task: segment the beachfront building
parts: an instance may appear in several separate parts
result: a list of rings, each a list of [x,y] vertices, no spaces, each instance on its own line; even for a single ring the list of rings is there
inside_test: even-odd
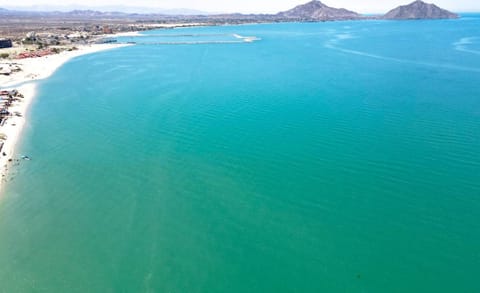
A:
[[[11,39],[7,39],[1,38],[0,41],[0,49],[3,48],[10,48],[14,45],[12,45],[12,41]]]

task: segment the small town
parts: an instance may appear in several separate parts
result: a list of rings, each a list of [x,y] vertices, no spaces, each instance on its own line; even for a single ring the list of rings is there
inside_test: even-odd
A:
[[[76,50],[76,46],[99,43],[108,42],[107,36],[116,33],[122,33],[147,30],[152,28],[142,25],[116,26],[115,27],[94,25],[93,26],[62,28],[44,28],[26,32],[19,30],[14,33],[10,32],[9,36],[6,32],[1,33],[0,44],[0,74],[9,74],[9,68],[1,68],[1,59],[21,59],[39,57],[55,54],[65,50],[69,51]]]

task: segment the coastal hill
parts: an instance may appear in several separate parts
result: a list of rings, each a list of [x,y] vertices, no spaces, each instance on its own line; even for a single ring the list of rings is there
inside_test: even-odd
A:
[[[433,4],[429,4],[419,0],[417,0],[408,5],[400,6],[390,11],[384,15],[384,19],[400,20],[419,19],[452,19],[460,17],[456,14],[441,8]]]
[[[279,18],[286,19],[313,21],[345,20],[357,19],[361,18],[361,15],[355,12],[342,8],[333,8],[328,6],[317,0],[313,0],[305,4],[297,6],[290,10],[278,13],[277,15]]]
[[[315,0],[275,14],[248,14],[234,13],[212,14],[208,13],[195,15],[179,14],[172,15],[159,13],[154,9],[145,9],[135,13],[130,13],[126,11],[101,11],[89,9],[80,9],[69,11],[15,10],[0,8],[0,37],[17,41],[22,41],[27,33],[34,32],[38,34],[67,36],[71,34],[76,35],[83,33],[89,36],[98,35],[107,33],[137,31],[159,28],[168,28],[186,26],[258,23],[292,22],[340,21],[347,20],[385,19],[389,20],[406,19],[429,19],[458,18],[458,15],[440,8],[433,4],[427,4],[421,1],[416,1],[408,5],[397,7],[383,16],[367,16],[342,8],[332,8],[319,1]],[[42,45],[56,44],[57,40],[53,39]],[[77,40],[83,43],[86,39],[84,35]],[[185,13],[182,9],[175,13]],[[66,41],[76,42],[72,38]]]
[[[86,20],[90,21],[121,22],[145,23],[149,22],[164,23],[239,24],[257,22],[279,22],[302,21],[325,21],[371,19],[379,18],[384,19],[429,19],[458,18],[458,15],[443,9],[433,4],[428,4],[421,1],[416,1],[408,5],[400,6],[392,10],[383,16],[365,16],[355,12],[342,8],[336,8],[330,7],[317,0],[314,0],[309,2],[295,7],[289,10],[273,14],[251,14],[231,13],[217,14],[205,13],[197,11],[200,14],[190,14],[196,11],[190,11],[186,13],[182,10],[170,11],[175,14],[165,13],[160,13],[154,10],[148,10],[146,9],[142,12],[131,13],[124,11],[100,11],[88,9],[78,9],[71,11],[55,11],[49,10],[45,11],[37,10],[33,11],[23,10],[13,10],[0,8],[0,28],[3,24],[11,27],[13,20],[21,20],[23,25],[26,18],[38,19],[42,24],[52,19],[63,20],[70,22],[73,20],[81,21]]]

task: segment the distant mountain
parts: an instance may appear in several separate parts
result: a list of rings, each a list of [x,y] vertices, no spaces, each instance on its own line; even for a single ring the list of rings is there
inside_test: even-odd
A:
[[[219,24],[235,24],[261,22],[321,21],[372,19],[427,19],[458,18],[458,15],[440,8],[433,4],[428,4],[421,1],[416,1],[410,4],[393,9],[382,17],[370,16],[364,16],[346,9],[330,7],[317,0],[313,0],[305,4],[297,6],[292,9],[274,14],[242,14],[238,13],[222,14],[211,14],[199,11],[182,9],[176,10],[164,10],[127,6],[102,6],[102,11],[87,9],[77,9],[85,6],[74,5],[69,6],[50,6],[64,9],[60,10],[41,10],[44,6],[33,6],[35,10],[12,9],[7,6],[8,10],[0,8],[0,19],[10,17],[54,18],[74,20],[106,20],[127,19],[131,21],[141,21],[146,22],[150,21],[177,22],[193,22]],[[65,10],[67,7],[72,10]]]
[[[333,8],[315,0],[308,3],[296,7],[290,10],[276,14],[242,14],[238,13],[222,14],[209,14],[201,11],[180,9],[176,10],[162,10],[163,12],[153,9],[138,9],[144,12],[124,12],[125,8],[118,6],[108,6],[111,10],[104,12],[98,10],[86,9],[78,9],[85,6],[80,6],[76,5],[68,6],[71,10],[65,10],[66,6],[48,6],[49,10],[41,10],[47,6],[32,6],[32,10],[22,10],[27,8],[25,6],[18,9],[0,10],[0,15],[39,17],[50,17],[80,19],[122,19],[126,18],[140,20],[157,20],[180,21],[193,22],[191,21],[221,23],[234,23],[292,21],[321,21],[342,20],[359,19],[363,17],[357,13],[344,9]]]
[[[70,5],[66,6],[58,5],[33,5],[31,6],[5,6],[9,11],[22,12],[27,12],[31,13],[34,12],[39,13],[54,12],[89,11],[102,12],[108,14],[113,12],[117,13],[132,14],[152,14],[175,15],[208,15],[213,13],[190,9],[183,8],[169,9],[164,9],[152,7],[133,6],[113,5],[98,6],[76,5]]]
[[[93,10],[72,10],[74,11],[64,12],[54,12],[56,13],[64,16],[77,17],[87,17],[91,18],[98,17],[128,17],[129,14],[121,12],[104,12]]]
[[[277,16],[282,18],[298,20],[317,21],[340,20],[357,19],[361,18],[361,15],[355,12],[351,11],[341,8],[339,9],[330,7],[317,0],[314,0],[305,4],[297,6],[290,10],[278,13]]]
[[[162,14],[169,15],[209,15],[214,13],[202,11],[198,10],[182,8],[177,8],[179,9],[162,9],[157,12]]]
[[[29,17],[66,17],[89,18],[107,18],[111,17],[116,18],[125,18],[130,15],[125,13],[119,12],[103,12],[91,10],[75,10],[67,12],[57,11],[33,11],[13,10],[9,10],[0,8],[0,15],[4,16]]]
[[[460,17],[456,14],[441,8],[433,4],[429,4],[419,0],[418,0],[408,5],[400,6],[390,11],[384,15],[384,19],[402,20],[415,19],[450,19],[456,18]]]
[[[1,8],[0,9],[0,15],[5,16],[9,16],[15,14],[15,12],[7,9]]]

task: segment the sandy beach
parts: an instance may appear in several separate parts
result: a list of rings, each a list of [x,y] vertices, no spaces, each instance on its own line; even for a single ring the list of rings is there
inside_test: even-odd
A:
[[[49,77],[61,66],[71,59],[79,56],[121,47],[128,45],[122,44],[96,44],[92,45],[77,46],[78,50],[70,51],[64,51],[58,54],[35,58],[31,58],[16,60],[10,60],[0,61],[0,67],[20,68],[21,70],[17,72],[13,72],[9,75],[0,75],[0,90],[12,90],[16,89],[24,97],[18,99],[12,103],[8,110],[10,114],[3,122],[0,126],[0,135],[4,137],[3,144],[0,154],[1,177],[0,184],[1,189],[5,182],[10,180],[8,176],[9,170],[15,161],[21,159],[20,154],[15,154],[15,147],[19,140],[23,128],[25,124],[28,108],[35,96],[36,82]]]

